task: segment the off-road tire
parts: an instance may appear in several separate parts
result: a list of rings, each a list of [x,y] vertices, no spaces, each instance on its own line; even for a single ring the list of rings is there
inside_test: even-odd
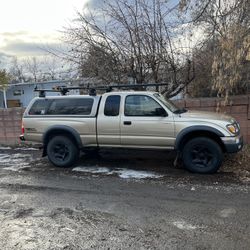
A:
[[[194,173],[207,174],[211,174],[217,172],[222,163],[223,159],[223,153],[221,148],[219,144],[215,141],[206,137],[198,137],[188,141],[184,146],[182,153],[182,158],[184,166],[186,169]]]
[[[58,167],[70,167],[72,166],[78,161],[79,157],[79,149],[77,145],[69,138],[66,136],[56,136],[52,138],[51,138],[47,145],[47,154],[49,159],[52,164]]]

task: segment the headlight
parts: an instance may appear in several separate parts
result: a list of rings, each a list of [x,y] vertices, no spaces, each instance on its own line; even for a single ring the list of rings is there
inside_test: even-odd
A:
[[[229,132],[233,134],[238,134],[239,132],[239,128],[235,122],[234,124],[230,124],[226,126]]]

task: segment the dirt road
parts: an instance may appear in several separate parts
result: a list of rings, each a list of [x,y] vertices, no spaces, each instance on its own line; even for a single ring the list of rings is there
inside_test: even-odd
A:
[[[125,151],[102,152],[100,156],[85,155],[76,167],[69,169],[59,169],[50,165],[46,158],[41,160],[39,151],[33,148],[13,148],[0,147],[0,219],[1,223],[0,234],[0,249],[152,249],[250,249],[250,187],[249,182],[243,182],[234,174],[224,170],[215,175],[205,176],[191,174],[182,169],[173,167],[173,155],[165,152],[141,152]]]

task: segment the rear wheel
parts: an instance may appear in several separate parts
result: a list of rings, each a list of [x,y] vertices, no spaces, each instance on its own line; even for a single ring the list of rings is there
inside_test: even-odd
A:
[[[218,170],[222,163],[223,157],[223,153],[221,148],[218,144],[218,143],[211,139],[204,137],[200,137],[189,140],[185,145],[182,152],[182,157],[184,165],[188,170],[195,173],[208,174],[214,173]]]
[[[69,167],[73,165],[78,161],[79,155],[79,150],[77,146],[71,139],[66,136],[54,136],[49,142],[47,146],[47,151],[48,157],[51,163],[56,166],[61,167]]]

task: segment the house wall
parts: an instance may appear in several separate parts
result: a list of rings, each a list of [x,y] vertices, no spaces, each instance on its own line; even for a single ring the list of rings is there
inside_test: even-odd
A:
[[[32,84],[26,85],[20,84],[20,86],[14,85],[10,85],[6,93],[7,100],[19,100],[21,104],[22,107],[27,107],[28,104],[30,100],[32,100],[36,95],[37,94],[33,91],[34,89],[34,85]],[[14,95],[15,90],[16,91],[20,91],[21,93],[21,95]]]

